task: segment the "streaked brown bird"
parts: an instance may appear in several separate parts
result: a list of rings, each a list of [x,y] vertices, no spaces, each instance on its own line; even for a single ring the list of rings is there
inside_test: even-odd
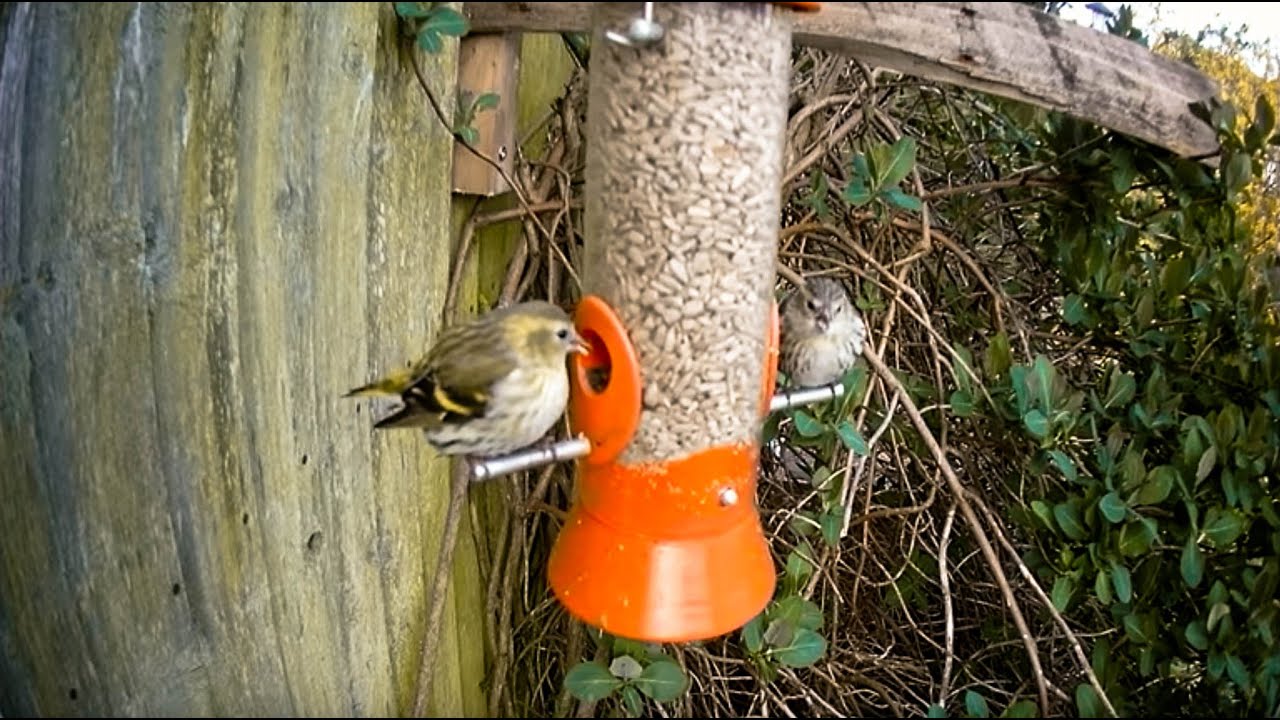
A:
[[[824,277],[807,280],[807,287],[797,288],[785,297],[780,306],[781,326],[779,367],[795,387],[810,387],[825,385],[836,381],[851,367],[861,353],[866,334],[865,323],[843,286],[836,280]]]
[[[564,413],[569,391],[566,357],[569,352],[587,353],[588,348],[564,310],[548,302],[530,301],[494,310],[470,321],[445,328],[424,357],[373,382],[347,392],[344,397],[373,396],[398,396],[404,407],[375,423],[375,428],[421,428],[429,442],[442,454],[484,458],[511,453],[538,442]]]

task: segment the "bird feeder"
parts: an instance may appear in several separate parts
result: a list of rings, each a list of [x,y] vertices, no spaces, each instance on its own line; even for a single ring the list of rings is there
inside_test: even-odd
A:
[[[583,290],[575,321],[593,351],[571,361],[570,425],[589,440],[592,450],[579,463],[574,504],[549,559],[548,580],[566,609],[584,621],[618,636],[657,642],[677,642],[713,637],[737,629],[763,610],[775,590],[775,569],[754,502],[761,422],[769,408],[776,363],[777,309],[772,300],[790,69],[791,23],[784,6],[796,3],[643,3],[595,3],[592,12],[592,51],[588,101]]]

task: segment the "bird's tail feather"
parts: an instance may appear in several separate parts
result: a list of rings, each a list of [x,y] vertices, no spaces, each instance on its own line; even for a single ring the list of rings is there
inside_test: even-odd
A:
[[[410,368],[396,369],[384,377],[362,386],[353,389],[344,394],[343,397],[375,396],[398,396],[410,385],[413,377]]]

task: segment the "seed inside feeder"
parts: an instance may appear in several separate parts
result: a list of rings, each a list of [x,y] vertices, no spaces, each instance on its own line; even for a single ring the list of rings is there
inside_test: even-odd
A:
[[[769,3],[658,3],[654,19],[666,29],[661,43],[642,49],[605,41],[600,30],[591,47],[608,58],[593,62],[587,125],[584,292],[600,295],[611,304],[626,327],[640,363],[644,394],[639,427],[621,462],[669,460],[715,445],[756,442],[759,424],[759,393],[774,272],[792,38]],[[634,3],[597,3],[595,28],[625,28],[637,11]]]

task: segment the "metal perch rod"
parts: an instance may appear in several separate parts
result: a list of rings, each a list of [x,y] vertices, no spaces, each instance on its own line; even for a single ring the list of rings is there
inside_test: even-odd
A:
[[[548,447],[525,450],[503,456],[497,457],[474,463],[471,472],[471,480],[476,481],[488,480],[495,477],[552,463],[572,460],[588,455],[591,449],[591,444],[583,435],[573,438],[561,441]]]
[[[844,386],[842,381],[823,386],[785,391],[774,395],[770,402],[770,413],[799,406],[811,404],[841,397],[844,393]]]

